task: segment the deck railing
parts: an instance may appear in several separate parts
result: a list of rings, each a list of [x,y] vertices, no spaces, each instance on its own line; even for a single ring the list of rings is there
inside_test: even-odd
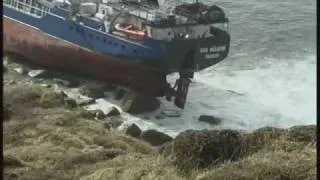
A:
[[[12,8],[30,15],[35,17],[40,18],[49,13],[50,13],[50,8],[47,7],[43,5],[41,5],[37,3],[33,3],[34,0],[23,0],[23,2],[22,2],[18,0],[4,0],[3,3],[6,6],[8,6]],[[27,2],[29,3],[24,3]]]

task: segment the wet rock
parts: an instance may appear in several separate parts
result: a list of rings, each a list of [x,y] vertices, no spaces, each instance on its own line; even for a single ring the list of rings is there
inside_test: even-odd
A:
[[[86,99],[81,99],[77,100],[77,104],[80,106],[84,106],[92,104],[96,102],[94,98],[88,98]]]
[[[28,72],[25,68],[21,67],[17,67],[17,68],[12,69],[19,74],[23,75],[28,73]]]
[[[227,160],[233,161],[239,158],[241,142],[241,135],[239,132],[231,130],[188,130],[181,133],[172,141],[163,147],[162,154],[173,159],[173,163],[177,165],[180,169],[199,168],[205,168],[211,165],[221,163]]]
[[[105,115],[108,117],[113,116],[119,116],[120,115],[120,111],[115,107],[111,107],[113,108],[110,108],[109,112]]]
[[[40,86],[47,88],[49,88],[53,86],[49,84],[48,84],[40,84]]]
[[[126,94],[122,102],[121,107],[124,110],[122,111],[128,112],[133,114],[137,114],[141,113],[150,112],[154,111],[160,107],[160,102],[157,98],[146,95],[132,91]]]
[[[209,115],[201,115],[198,119],[199,121],[208,123],[213,125],[217,125],[221,124],[222,120],[219,118]]]
[[[47,78],[51,76],[53,76],[51,75],[53,74],[48,71],[41,69],[37,69],[39,70],[32,70],[28,72],[28,75],[33,78]]]
[[[95,118],[100,120],[105,118],[106,116],[102,110],[96,110],[95,114]]]
[[[104,92],[102,88],[101,87],[89,86],[84,86],[79,89],[79,93],[85,96],[87,96],[93,98],[100,98],[104,97]]]
[[[109,119],[108,117],[104,123],[103,123],[105,127],[105,128],[110,129],[115,129],[117,128],[124,122],[123,119],[122,119],[118,117],[109,117]]]
[[[115,91],[115,99],[118,100],[122,99],[124,96],[126,92],[127,91],[123,88],[117,88]]]
[[[167,142],[173,140],[171,139],[173,138],[166,134],[153,129],[149,130],[147,130],[141,133],[141,139],[142,139],[147,142],[154,146],[159,146]]]
[[[141,134],[142,131],[141,130],[137,125],[133,123],[133,124],[129,126],[125,132],[125,134],[132,137],[139,138]]]
[[[154,117],[158,120],[159,120],[166,118],[162,115],[157,115]]]
[[[166,116],[167,117],[180,117],[181,116],[179,112],[176,110],[164,110],[160,113]]]
[[[98,109],[99,110],[94,110],[82,111],[80,115],[84,118],[91,119],[103,119],[105,116],[103,112],[104,111],[102,111]]]
[[[64,98],[65,105],[70,108],[74,108],[77,107],[77,103],[74,99],[67,97],[68,98]]]
[[[73,79],[67,79],[69,80],[58,78],[54,78],[53,80],[57,83],[66,87],[73,88],[78,86],[79,84],[79,82]]]

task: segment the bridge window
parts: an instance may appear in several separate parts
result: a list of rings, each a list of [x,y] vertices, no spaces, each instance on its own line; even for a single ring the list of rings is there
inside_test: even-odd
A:
[[[104,38],[103,41],[105,43],[108,41]]]
[[[134,48],[133,53],[135,53],[136,55],[137,51],[136,48],[135,50]]]

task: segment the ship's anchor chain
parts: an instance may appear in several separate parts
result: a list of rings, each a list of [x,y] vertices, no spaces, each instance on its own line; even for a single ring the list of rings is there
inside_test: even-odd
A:
[[[191,82],[191,78],[192,78],[194,73],[192,72],[180,72],[179,75],[180,76],[176,81],[174,86],[172,88],[170,84],[171,83],[167,83],[166,99],[170,102],[173,95],[175,97],[174,104],[178,107],[182,109],[184,109],[188,92],[189,86]]]

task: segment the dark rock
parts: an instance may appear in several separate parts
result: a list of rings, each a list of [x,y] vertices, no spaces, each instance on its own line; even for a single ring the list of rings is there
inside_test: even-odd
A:
[[[160,102],[157,98],[146,95],[132,91],[126,94],[122,102],[121,107],[124,110],[122,111],[128,112],[133,114],[137,114],[141,113],[150,112],[154,111],[160,107]]]
[[[115,91],[115,99],[118,100],[122,99],[124,96],[126,92],[127,91],[123,88],[117,88]]]
[[[162,115],[157,115],[154,117],[158,120],[159,120],[166,118]]]
[[[221,124],[222,120],[219,118],[213,116],[207,115],[201,115],[198,120],[204,122],[214,125],[218,125]]]
[[[66,93],[65,92],[61,90],[58,94],[59,94],[63,97],[68,97]]]
[[[103,119],[106,117],[106,116],[102,110],[96,110],[95,114],[95,118],[100,119],[98,120]]]
[[[132,137],[139,138],[141,134],[142,131],[141,130],[137,125],[133,123],[133,124],[129,126],[125,132],[125,134],[130,136]]]
[[[63,85],[63,86],[71,88],[76,87],[79,85],[79,82],[73,79],[68,79],[68,80],[57,78],[52,79],[57,83]]]
[[[51,76],[53,76],[51,75],[53,74],[48,71],[41,69],[37,70],[32,70],[28,72],[28,75],[33,78],[47,78]]]
[[[87,96],[93,98],[100,98],[104,97],[104,92],[102,88],[100,87],[88,86],[84,86],[79,89],[79,93],[85,96]]]
[[[104,126],[108,129],[115,129],[117,128],[124,122],[123,119],[122,119],[118,117],[110,117],[104,122]]]
[[[235,160],[239,158],[241,142],[241,135],[239,132],[231,130],[188,130],[181,133],[172,141],[163,148],[162,153],[163,155],[168,156],[173,159],[173,163],[177,165],[180,169],[199,168],[205,168],[211,165],[221,163],[227,160]]]
[[[154,146],[159,146],[165,143],[166,142],[171,141],[172,139],[171,137],[166,134],[153,129],[149,130],[147,130],[143,132],[142,131],[141,138],[142,139],[147,142]]]
[[[25,68],[21,67],[17,67],[17,68],[12,69],[19,74],[23,75],[28,73],[28,72]]]
[[[115,107],[112,107],[106,115],[107,117],[114,116],[119,116],[120,115],[120,111]]]
[[[67,97],[68,98],[64,98],[65,105],[68,107],[73,108],[77,107],[77,104],[75,100],[71,98]]]

